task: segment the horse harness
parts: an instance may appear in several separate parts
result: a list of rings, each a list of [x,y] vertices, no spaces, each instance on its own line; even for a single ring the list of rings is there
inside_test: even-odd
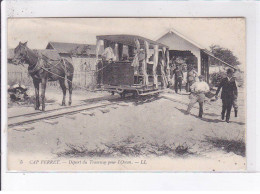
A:
[[[40,79],[38,75],[37,74],[38,71],[43,70],[48,72],[49,73],[56,75],[56,74],[51,72],[51,69],[54,68],[58,69],[57,65],[61,63],[61,62],[64,64],[60,66],[63,68],[63,69],[65,73],[65,78],[64,76],[65,80],[68,74],[67,70],[67,66],[65,61],[62,57],[55,65],[53,65],[49,62],[47,61],[50,60],[55,61],[57,60],[48,59],[46,60],[40,57],[39,57],[37,62],[35,66],[31,69],[28,68],[28,71],[31,76],[36,78],[39,79]]]

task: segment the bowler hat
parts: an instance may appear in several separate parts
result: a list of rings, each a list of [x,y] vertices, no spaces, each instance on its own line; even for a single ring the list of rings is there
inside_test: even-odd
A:
[[[233,70],[229,68],[227,71],[227,74],[233,73]]]

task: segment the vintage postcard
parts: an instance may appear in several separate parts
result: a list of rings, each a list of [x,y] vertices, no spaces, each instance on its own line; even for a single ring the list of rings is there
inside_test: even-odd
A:
[[[27,172],[60,171],[69,172],[108,171],[144,171],[217,172],[246,171],[246,157],[246,22],[245,18],[232,18],[8,18],[7,23],[7,81],[8,87],[7,98],[8,108],[7,145],[8,171]]]

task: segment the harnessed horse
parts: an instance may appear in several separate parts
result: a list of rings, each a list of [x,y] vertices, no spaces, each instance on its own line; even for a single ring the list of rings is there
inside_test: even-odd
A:
[[[27,47],[27,42],[23,43],[19,42],[19,44],[14,50],[14,59],[12,60],[15,65],[18,65],[26,63],[28,64],[28,71],[33,80],[33,82],[35,89],[36,102],[35,103],[35,110],[39,110],[40,105],[39,92],[39,86],[41,82],[41,89],[42,111],[46,110],[45,109],[45,93],[47,81],[59,81],[63,94],[62,106],[65,106],[66,90],[65,79],[68,83],[69,97],[69,106],[72,102],[72,81],[73,77],[74,69],[73,65],[68,61],[64,59],[58,60],[53,60],[49,59],[45,56],[41,57],[41,56],[37,54]]]

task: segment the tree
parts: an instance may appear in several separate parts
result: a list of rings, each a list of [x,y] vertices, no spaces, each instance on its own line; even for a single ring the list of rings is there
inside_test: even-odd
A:
[[[233,52],[228,49],[220,47],[221,46],[216,45],[212,45],[211,47],[210,45],[210,49],[214,56],[233,66],[241,65],[240,64],[240,62],[239,62],[237,57],[233,54]]]

